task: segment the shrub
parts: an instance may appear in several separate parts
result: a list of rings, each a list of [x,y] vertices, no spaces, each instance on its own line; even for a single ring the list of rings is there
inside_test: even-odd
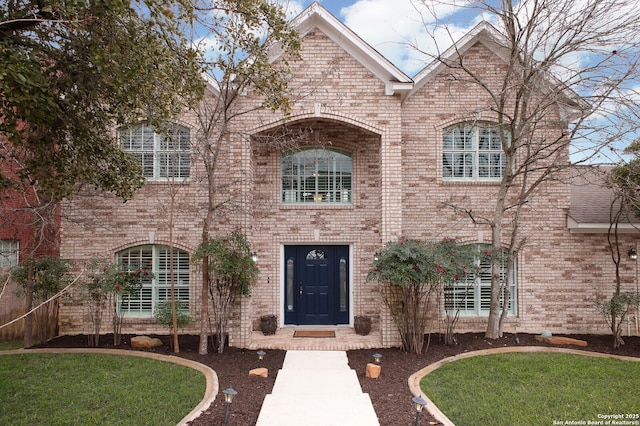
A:
[[[432,316],[431,305],[432,294],[442,289],[446,283],[452,283],[463,279],[469,269],[474,267],[475,248],[458,244],[455,240],[427,241],[401,238],[396,241],[391,241],[376,255],[373,267],[368,274],[368,279],[379,282],[383,303],[388,307],[401,338],[403,350],[421,354],[424,343],[424,333]]]

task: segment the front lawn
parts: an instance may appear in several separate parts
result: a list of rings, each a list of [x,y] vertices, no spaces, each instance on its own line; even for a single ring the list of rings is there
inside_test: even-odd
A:
[[[608,423],[613,424],[640,424],[640,362],[555,353],[510,353],[466,358],[446,364],[427,375],[420,381],[421,389],[456,426],[489,425],[495,426],[573,424],[601,424],[587,422],[605,422],[615,418],[609,416],[622,415],[616,420],[630,423]]]
[[[47,425],[175,425],[199,403],[204,395],[206,385],[205,378],[201,372],[179,365],[145,358],[111,355],[77,354],[22,354],[18,355],[0,355],[0,425]]]

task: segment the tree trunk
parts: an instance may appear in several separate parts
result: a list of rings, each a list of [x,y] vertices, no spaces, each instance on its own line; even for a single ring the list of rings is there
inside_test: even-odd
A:
[[[509,178],[506,172],[499,190],[499,191],[492,221],[491,228],[492,233],[491,240],[492,244],[491,269],[491,292],[490,309],[485,337],[491,339],[496,339],[500,337],[502,333],[500,325],[500,297],[502,286],[500,274],[500,262],[501,256],[497,255],[501,252],[502,242],[502,224],[504,217],[505,203],[508,187],[507,182]],[[510,167],[509,161],[505,167]]]
[[[34,315],[30,312],[33,306],[34,287],[35,277],[35,259],[33,254],[27,261],[28,263],[28,276],[25,291],[25,310],[27,314],[24,320],[24,348],[30,348],[33,344],[33,319]]]
[[[209,307],[209,287],[210,281],[209,258],[206,254],[202,260],[202,278],[201,305],[199,354],[204,355],[208,353]],[[202,243],[203,247],[209,243],[209,233],[213,217],[214,205],[212,185],[213,174],[211,171],[209,177],[210,182],[209,197],[209,206],[206,217],[204,221],[202,235]]]
[[[208,267],[209,261],[208,256],[204,256],[202,262],[202,280],[200,326],[199,355],[206,355],[208,352],[208,319],[209,311],[208,313],[209,297],[209,272]],[[203,245],[206,241],[206,236],[203,236]]]

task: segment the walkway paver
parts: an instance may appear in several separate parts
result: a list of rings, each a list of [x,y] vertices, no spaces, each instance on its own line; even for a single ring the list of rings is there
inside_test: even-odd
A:
[[[318,426],[380,426],[368,394],[363,393],[355,371],[349,368],[346,351],[306,351],[290,350],[286,354],[282,369],[278,373],[272,393],[266,396],[256,426],[287,426],[291,425]]]

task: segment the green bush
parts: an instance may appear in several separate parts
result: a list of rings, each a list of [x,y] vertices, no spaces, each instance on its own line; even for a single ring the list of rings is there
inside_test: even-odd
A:
[[[173,320],[171,304],[171,300],[166,300],[156,305],[154,311],[154,315],[156,322],[169,328],[171,333],[173,329]],[[182,329],[191,323],[192,319],[187,312],[188,306],[184,301],[176,300],[176,320],[178,329]]]

